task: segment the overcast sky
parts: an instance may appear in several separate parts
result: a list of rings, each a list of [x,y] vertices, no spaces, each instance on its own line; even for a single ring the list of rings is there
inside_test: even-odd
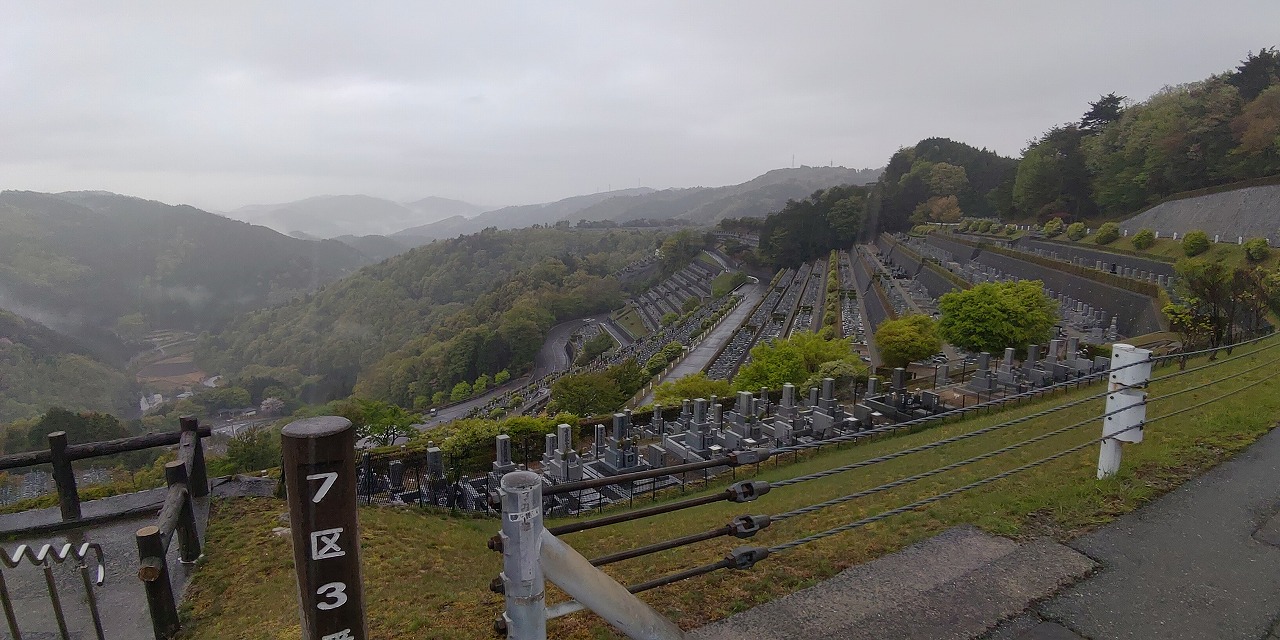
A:
[[[1077,119],[1090,101],[1111,90],[1139,100],[1167,85],[1193,81],[1234,67],[1247,51],[1280,44],[1280,1],[930,2],[344,2],[19,2],[0,0],[0,188],[41,190],[102,189],[217,210],[324,194],[365,193],[400,200],[436,195],[495,205],[545,201],[612,188],[730,185],[790,164],[880,167],[894,150],[929,136],[944,136],[1014,155],[1048,126]]]

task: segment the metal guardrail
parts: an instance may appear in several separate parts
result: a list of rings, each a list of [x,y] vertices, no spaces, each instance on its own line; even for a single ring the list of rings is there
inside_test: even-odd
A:
[[[70,544],[65,544],[59,548],[46,544],[37,551],[27,545],[20,545],[11,553],[0,549],[0,562],[10,569],[16,568],[25,561],[43,570],[46,587],[62,640],[71,640],[59,593],[57,589],[51,563],[62,564],[69,561],[76,561],[82,578],[90,614],[98,640],[105,640],[94,587],[103,585],[105,581],[105,566],[102,548],[97,543],[84,543],[77,548]],[[0,604],[3,608],[9,632],[13,640],[23,640],[4,575],[0,570]],[[91,551],[96,569],[91,577],[90,567],[86,562],[90,557]]]

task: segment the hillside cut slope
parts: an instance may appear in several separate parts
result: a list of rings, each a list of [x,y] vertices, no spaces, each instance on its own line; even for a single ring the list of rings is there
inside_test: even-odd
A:
[[[1132,234],[1143,228],[1148,228],[1166,235],[1176,232],[1182,234],[1192,230],[1203,230],[1211,236],[1220,235],[1234,243],[1238,238],[1267,237],[1273,246],[1280,242],[1280,184],[1242,188],[1230,191],[1165,202],[1120,223],[1121,228]]]

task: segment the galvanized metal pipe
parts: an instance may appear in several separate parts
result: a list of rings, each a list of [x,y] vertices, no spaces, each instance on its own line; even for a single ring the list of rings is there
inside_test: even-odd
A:
[[[548,578],[577,601],[594,612],[615,628],[633,640],[684,640],[685,636],[678,626],[631,593],[623,586],[595,567],[584,557],[550,533],[543,530],[541,537],[540,559],[542,568]]]
[[[537,474],[526,471],[516,471],[503,475],[500,484],[502,515],[503,582],[506,607],[504,614],[508,640],[546,640],[545,584],[539,554],[544,533],[542,507],[542,479]]]

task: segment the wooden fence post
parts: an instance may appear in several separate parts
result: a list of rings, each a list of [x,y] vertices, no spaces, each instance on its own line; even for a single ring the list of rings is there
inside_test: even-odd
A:
[[[140,528],[135,535],[140,561],[138,576],[143,582],[156,640],[167,640],[175,635],[179,629],[179,623],[175,600],[167,568],[166,553],[163,537],[158,527],[153,525]]]
[[[209,485],[205,463],[202,441],[199,435],[197,419],[193,416],[184,416],[179,419],[181,432],[192,432],[190,437],[193,441],[193,454],[191,458],[191,468],[187,470],[189,480],[188,485],[191,497],[195,498],[204,497],[209,494]]]
[[[52,459],[53,476],[58,494],[62,520],[77,520],[81,518],[81,511],[74,473],[71,462],[66,453],[67,445],[67,434],[63,431],[57,431],[47,435]]]
[[[356,497],[355,430],[349,420],[333,415],[293,421],[282,429],[282,445],[294,556],[301,607],[300,615],[303,640],[368,640],[362,583]]]
[[[181,561],[188,563],[194,562],[201,556],[201,544],[195,518],[186,466],[180,461],[172,461],[165,464],[165,475],[167,484],[171,488],[177,485],[183,485],[187,489],[182,504],[175,533],[178,539]]]

